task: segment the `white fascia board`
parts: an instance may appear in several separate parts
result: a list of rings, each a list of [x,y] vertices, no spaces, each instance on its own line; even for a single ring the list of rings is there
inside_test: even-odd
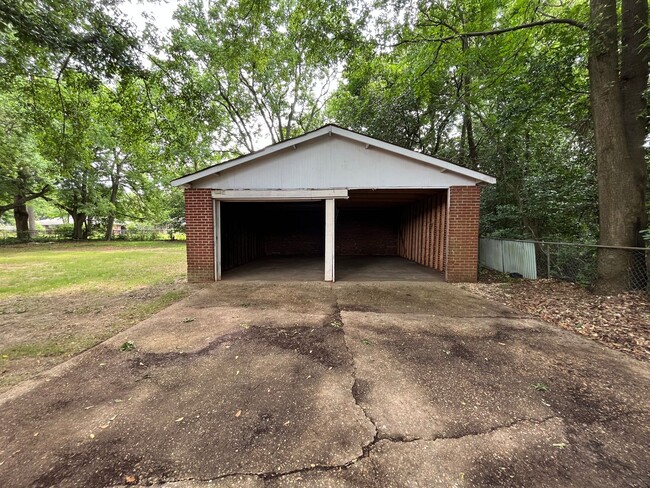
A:
[[[239,158],[235,160],[215,165],[198,172],[177,179],[172,181],[172,186],[180,186],[205,177],[231,168],[255,159],[273,154],[274,153],[324,135],[330,133],[333,129],[330,125],[300,137],[269,146],[261,150]]]
[[[332,133],[357,141],[366,145],[366,148],[370,148],[375,147],[432,165],[442,169],[442,171],[449,171],[464,175],[483,182],[493,184],[497,182],[495,178],[476,171],[471,170],[458,165],[441,160],[437,158],[372,138],[336,127],[332,127]]]
[[[212,198],[221,201],[310,201],[328,199],[348,199],[348,192],[346,189],[329,189],[325,190],[212,190]]]

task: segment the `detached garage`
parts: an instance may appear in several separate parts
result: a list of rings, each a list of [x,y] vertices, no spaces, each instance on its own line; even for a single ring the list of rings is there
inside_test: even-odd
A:
[[[172,184],[185,187],[188,278],[191,282],[227,279],[323,279],[328,282],[337,279],[444,279],[451,282],[476,281],[478,261],[478,232],[480,187],[496,181],[492,177],[332,125],[328,125],[309,133],[177,179]]]

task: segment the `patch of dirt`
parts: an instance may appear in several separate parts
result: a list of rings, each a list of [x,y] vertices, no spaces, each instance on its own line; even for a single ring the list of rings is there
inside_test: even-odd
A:
[[[457,286],[479,295],[503,304],[525,313],[539,317],[545,321],[584,336],[627,354],[641,361],[650,361],[650,297],[642,292],[629,292],[611,296],[596,295],[576,284],[547,279],[531,280],[522,279],[499,283],[490,278],[487,283],[462,284]]]
[[[182,280],[174,283],[144,287],[124,292],[105,290],[101,292],[75,291],[62,293],[12,297],[0,301],[0,392],[5,391],[15,385],[34,376],[107,339],[187,295],[195,288]]]

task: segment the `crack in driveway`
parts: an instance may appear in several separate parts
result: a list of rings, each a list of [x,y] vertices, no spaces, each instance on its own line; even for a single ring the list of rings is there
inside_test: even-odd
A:
[[[562,420],[560,416],[552,415],[540,419],[528,418],[518,419],[507,424],[499,425],[480,431],[453,436],[443,436],[432,438],[402,438],[398,436],[390,436],[376,432],[372,441],[362,447],[362,454],[345,463],[332,465],[324,465],[316,464],[306,467],[280,472],[233,472],[209,478],[199,478],[191,477],[156,481],[161,485],[190,481],[201,482],[212,482],[231,478],[242,477],[258,478],[266,483],[287,476],[312,472],[327,472],[347,469],[364,459],[371,457],[373,448],[381,441],[385,441],[393,443],[414,443],[418,442],[427,443],[461,439],[469,437],[487,435],[497,431],[510,429],[520,424],[527,423],[539,425],[554,419]]]
[[[398,434],[390,434],[381,431],[376,422],[364,406],[359,396],[357,369],[354,355],[349,347],[340,308],[337,299],[329,324],[334,325],[342,330],[345,348],[350,359],[350,373],[352,380],[351,394],[355,404],[362,412],[364,416],[372,426],[374,431],[372,440],[361,446],[361,454],[344,463],[334,464],[314,464],[300,468],[284,471],[246,472],[234,472],[204,479],[191,477],[187,478],[164,480],[157,479],[157,483],[162,485],[167,484],[192,481],[197,482],[212,482],[226,479],[247,477],[260,479],[266,485],[274,480],[293,475],[314,472],[328,472],[348,469],[363,460],[372,456],[372,452],[376,445],[383,441],[393,443],[413,443],[418,442],[429,443],[450,440],[455,440],[477,436],[487,435],[500,430],[513,428],[522,423],[527,423],[539,425],[554,419],[563,419],[555,414],[540,418],[520,418],[508,423],[491,427],[481,431],[469,432],[458,435],[429,438],[415,437]]]

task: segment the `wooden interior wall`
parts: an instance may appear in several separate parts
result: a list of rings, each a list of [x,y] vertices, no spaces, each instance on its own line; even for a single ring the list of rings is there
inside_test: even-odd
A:
[[[445,191],[439,194],[410,204],[403,211],[400,227],[398,250],[400,256],[439,271],[444,271],[445,255],[445,238],[447,211],[447,196]]]

